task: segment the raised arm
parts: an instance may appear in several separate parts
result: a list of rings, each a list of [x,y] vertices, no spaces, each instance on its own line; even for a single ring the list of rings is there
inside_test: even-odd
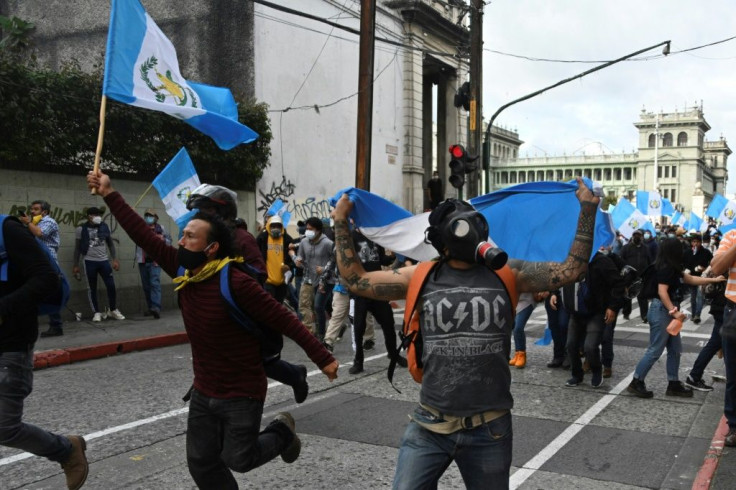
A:
[[[352,209],[352,204],[344,194],[337,203],[333,216],[335,223],[335,240],[337,264],[342,278],[352,293],[372,299],[387,300],[393,300],[404,299],[408,290],[408,285],[416,267],[414,266],[388,271],[366,272],[355,252],[347,219]]]
[[[578,224],[574,240],[565,261],[561,262],[531,262],[520,260],[510,260],[509,265],[516,274],[518,292],[532,292],[558,289],[564,285],[581,280],[586,272],[589,259],[592,251],[596,212],[599,200],[585,185],[581,178],[577,178],[578,186],[576,194],[581,206],[578,220]]]

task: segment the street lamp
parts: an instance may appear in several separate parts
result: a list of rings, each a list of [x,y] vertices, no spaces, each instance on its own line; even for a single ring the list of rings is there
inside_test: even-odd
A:
[[[490,192],[490,171],[491,129],[494,121],[501,112],[512,105],[534,97],[543,93],[551,89],[582,77],[650,50],[664,45],[662,52],[665,56],[669,54],[671,41],[669,40],[637,51],[595,67],[572,77],[568,78],[512,101],[503,105],[492,115],[486,128],[485,137],[486,142],[485,147],[490,155],[484,156],[485,170],[485,193]]]

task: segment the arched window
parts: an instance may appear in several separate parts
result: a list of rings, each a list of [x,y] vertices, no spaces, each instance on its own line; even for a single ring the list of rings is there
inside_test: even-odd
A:
[[[546,173],[546,178],[545,180],[549,181],[553,181],[554,179],[554,171],[552,170],[547,170]]]
[[[518,175],[519,179],[519,183],[525,183],[526,181],[526,172],[522,171],[520,171]]]
[[[648,143],[648,147],[650,148],[654,148],[655,146],[656,137],[655,134],[650,134],[649,136]]]
[[[517,183],[517,175],[515,171],[511,171],[513,172],[510,172],[510,180],[509,182],[513,184]]]
[[[665,147],[669,147],[673,146],[673,138],[672,134],[668,132],[664,134],[663,139],[663,146]]]
[[[678,134],[677,141],[677,146],[687,146],[688,139],[687,134],[686,132],[681,132]]]
[[[544,175],[544,171],[540,170],[537,172],[536,180],[539,181],[543,181],[545,180]]]

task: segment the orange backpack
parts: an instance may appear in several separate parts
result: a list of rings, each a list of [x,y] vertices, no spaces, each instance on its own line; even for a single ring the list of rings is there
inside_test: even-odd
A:
[[[423,345],[419,320],[420,316],[416,308],[417,301],[430,273],[439,262],[433,261],[419,263],[416,268],[409,284],[407,295],[404,315],[403,330],[399,335],[401,340],[399,350],[407,350],[407,357],[408,369],[414,380],[418,383],[422,383],[423,370],[422,357]],[[512,269],[507,264],[500,269],[492,271],[501,279],[510,298],[512,306],[512,312],[515,316],[518,300],[518,294]],[[388,370],[388,378],[393,387],[392,379],[396,364],[396,359],[391,359]]]

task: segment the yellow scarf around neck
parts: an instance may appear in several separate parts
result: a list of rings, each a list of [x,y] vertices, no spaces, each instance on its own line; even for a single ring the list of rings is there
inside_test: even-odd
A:
[[[200,272],[193,276],[191,275],[191,271],[186,270],[184,275],[172,279],[175,284],[180,283],[175,289],[176,292],[190,283],[194,283],[203,281],[211,277],[217,273],[227,264],[231,262],[241,263],[245,261],[242,256],[239,256],[234,258],[228,257],[221,259],[216,259],[207,263]]]

